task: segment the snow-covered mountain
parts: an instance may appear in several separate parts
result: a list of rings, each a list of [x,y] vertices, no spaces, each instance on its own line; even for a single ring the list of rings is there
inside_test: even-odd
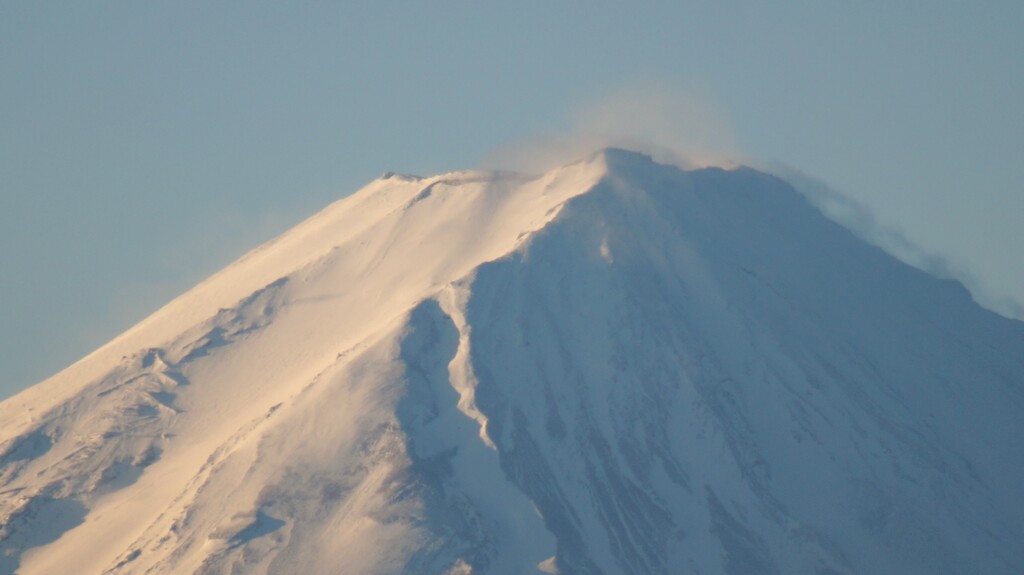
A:
[[[904,265],[826,218],[785,182],[750,169],[681,171],[632,152],[608,150],[537,177],[467,171],[428,178],[385,176],[242,258],[72,367],[0,404],[0,574],[183,573],[556,573],[848,574],[1022,573],[1024,564],[1024,325],[979,308],[962,287]]]

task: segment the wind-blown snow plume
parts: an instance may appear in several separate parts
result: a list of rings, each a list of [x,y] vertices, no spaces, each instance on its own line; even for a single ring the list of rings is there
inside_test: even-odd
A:
[[[569,127],[565,130],[539,134],[501,147],[487,155],[483,162],[484,166],[533,173],[539,173],[608,147],[626,148],[646,153],[657,161],[687,168],[714,166],[724,167],[733,165],[741,157],[728,114],[722,106],[717,104],[709,89],[697,85],[683,86],[647,79],[639,79],[617,88],[599,97],[578,104],[569,111]]]
[[[566,130],[540,134],[500,147],[486,156],[483,162],[484,167],[539,173],[607,147],[618,147],[642,151],[659,162],[689,169],[711,166],[729,168],[742,164],[756,166],[789,182],[828,217],[857,233],[859,237],[909,264],[939,277],[961,282],[981,305],[1008,317],[1024,320],[1024,303],[1005,293],[999,292],[970,271],[970,266],[923,248],[897,229],[883,225],[866,205],[799,170],[776,161],[751,158],[739,149],[729,115],[708,89],[696,84],[684,86],[641,78],[572,108]]]
[[[847,228],[869,243],[877,246],[903,261],[936,277],[958,281],[964,285],[980,305],[1010,318],[1024,320],[1024,303],[1005,293],[1000,293],[972,272],[969,265],[927,250],[906,236],[901,230],[882,224],[868,207],[854,198],[837,190],[826,183],[797,169],[778,162],[768,162],[758,167],[787,181],[827,216]]]

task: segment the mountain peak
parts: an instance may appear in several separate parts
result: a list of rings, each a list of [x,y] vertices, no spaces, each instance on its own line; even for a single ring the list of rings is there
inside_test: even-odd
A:
[[[606,147],[594,153],[594,157],[599,158],[611,165],[616,167],[625,166],[634,166],[638,168],[649,167],[655,163],[652,157],[648,154],[623,148],[615,147]]]
[[[537,177],[462,171],[433,177],[383,177],[246,255],[71,368],[0,405],[0,573],[339,573],[866,573],[1017,573],[1024,570],[1021,482],[1024,470],[1016,440],[1023,432],[1024,332],[1021,325],[981,311],[964,293],[865,244],[817,211],[782,181],[749,169],[684,171],[639,153],[610,148]]]

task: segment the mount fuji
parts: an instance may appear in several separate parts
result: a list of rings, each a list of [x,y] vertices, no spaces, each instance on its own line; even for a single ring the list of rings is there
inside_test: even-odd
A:
[[[425,178],[387,174],[233,263],[76,364],[0,404],[0,574],[327,574],[661,574],[933,574],[1024,573],[1024,324],[979,308],[961,285],[909,267],[830,220],[783,180],[748,168],[683,170],[632,152],[609,149],[538,176],[470,171]]]

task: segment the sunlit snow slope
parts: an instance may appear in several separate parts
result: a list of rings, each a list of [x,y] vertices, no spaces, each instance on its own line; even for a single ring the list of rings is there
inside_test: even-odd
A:
[[[749,169],[681,171],[629,152],[609,150],[536,178],[468,171],[427,178],[384,177],[240,259],[106,346],[54,377],[0,404],[0,573],[636,573],[1024,573],[1024,451],[1024,324],[985,311],[958,285],[910,268],[830,222],[784,182]]]

